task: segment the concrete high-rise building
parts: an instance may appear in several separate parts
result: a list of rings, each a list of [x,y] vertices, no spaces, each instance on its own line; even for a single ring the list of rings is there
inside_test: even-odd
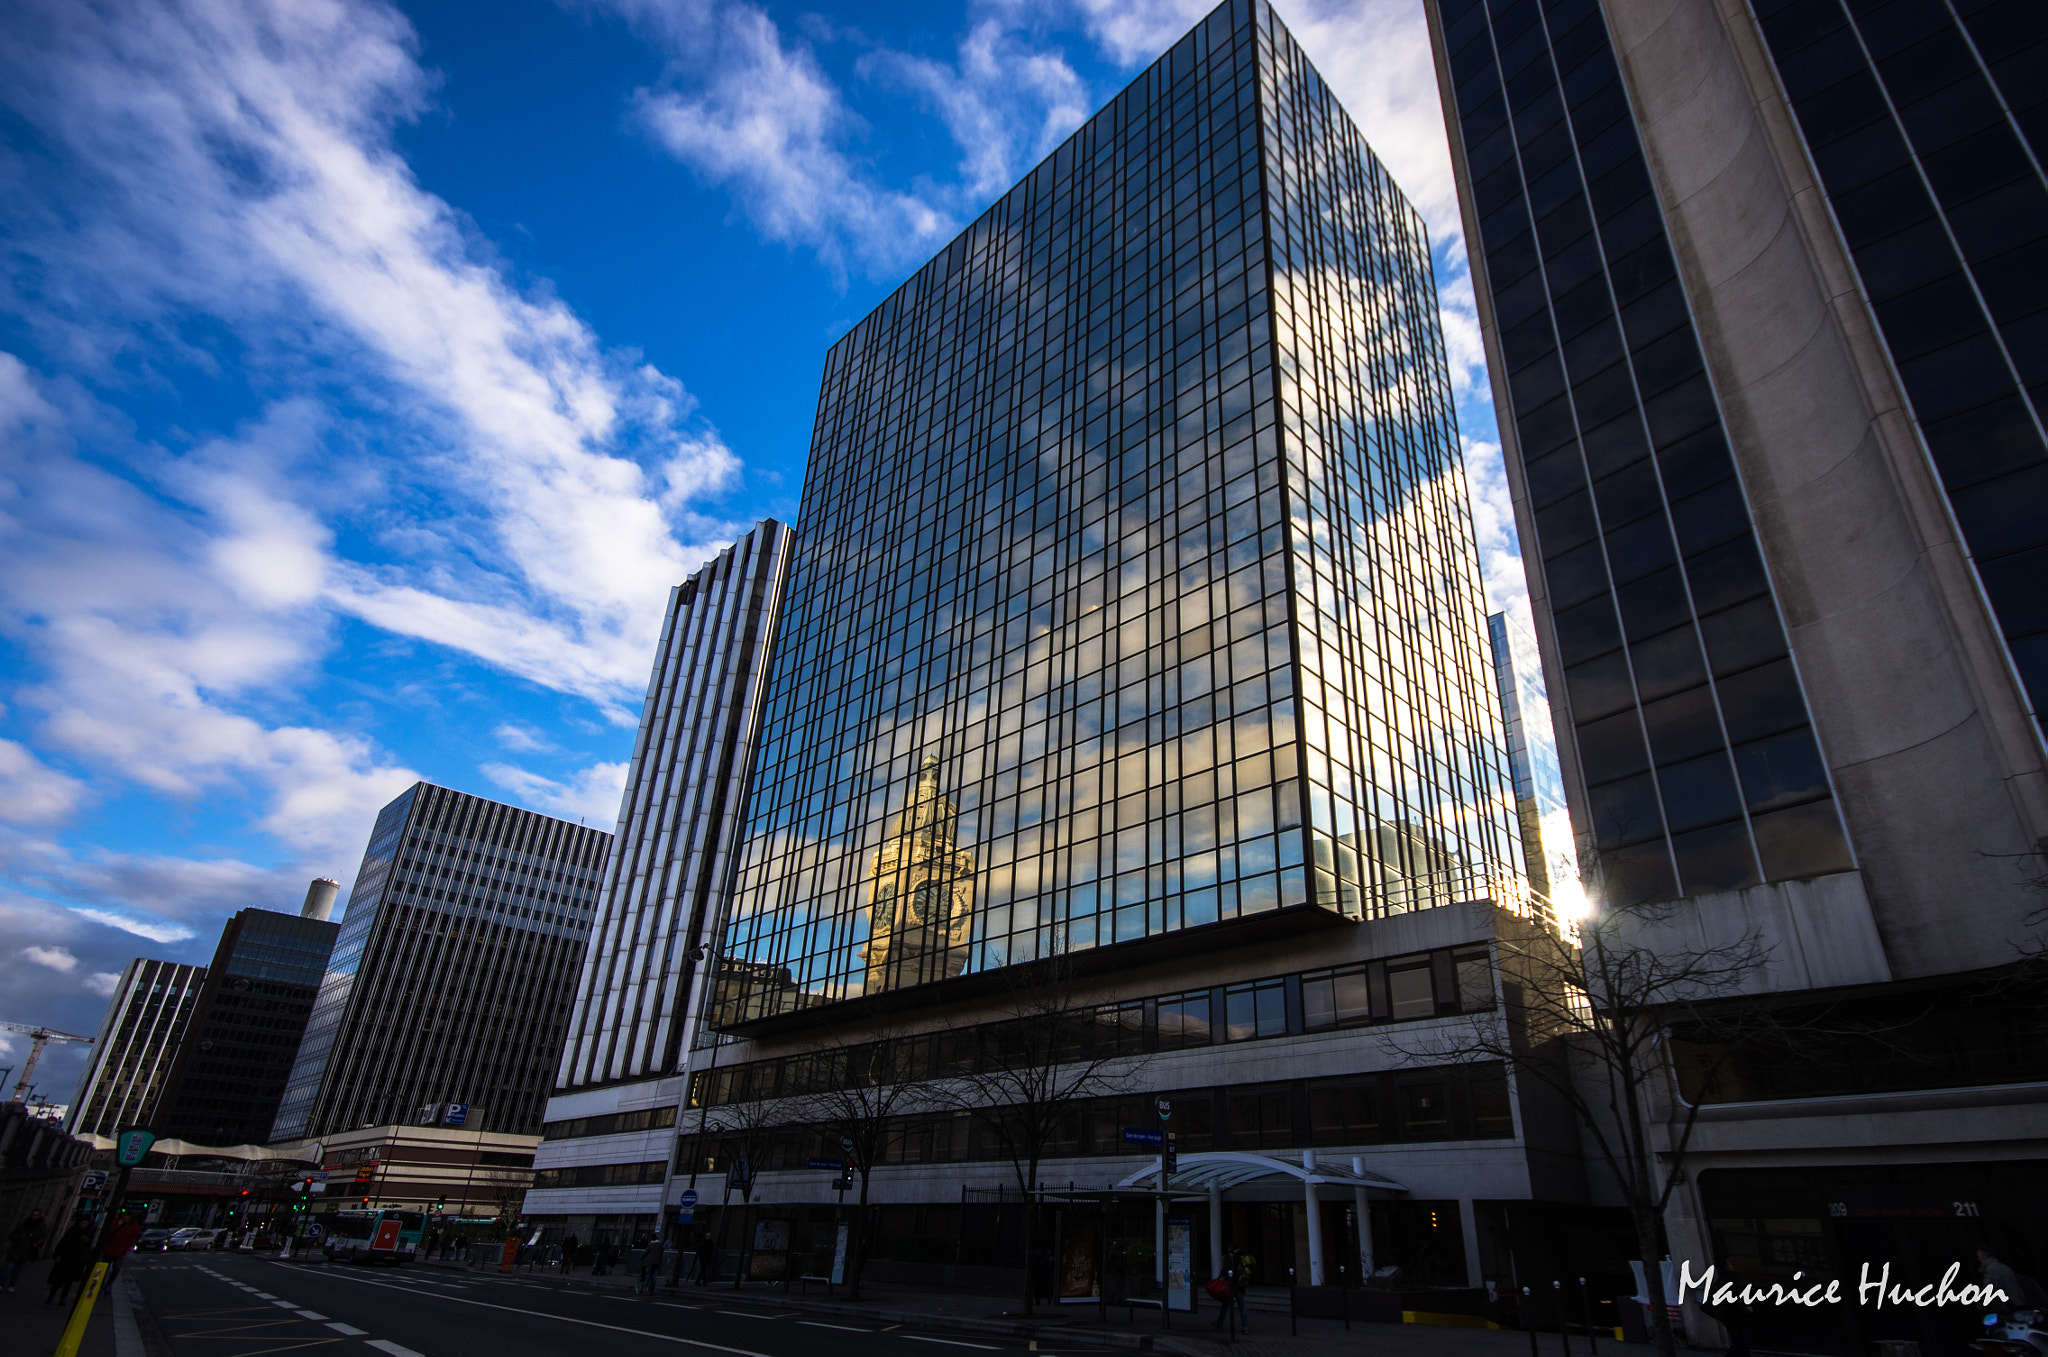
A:
[[[537,1136],[551,1073],[556,1066],[611,835],[422,781],[395,799],[378,816],[271,1132],[271,1141],[298,1140],[378,1125],[432,1121],[463,1125],[476,1132]]]
[[[159,1097],[176,1060],[206,979],[206,967],[137,957],[124,969],[111,997],[66,1119],[73,1134],[112,1136],[125,1127],[150,1125]]]
[[[1140,1060],[1127,1089],[1079,1105],[1042,1178],[1097,1189],[1152,1162],[1136,1144],[1167,1102],[1188,1182],[1215,1188],[1215,1215],[1197,1210],[1198,1257],[1242,1240],[1269,1271],[1332,1283],[1366,1251],[1421,1283],[1476,1281],[1498,1203],[1576,1191],[1519,1120],[1504,1069],[1403,1054],[1403,1043],[1496,1009],[1490,947],[1500,908],[1527,909],[1527,891],[1428,243],[1414,213],[1271,7],[1231,0],[1209,16],[828,351],[727,928],[716,950],[718,1044],[696,1056],[678,1163],[709,1205],[737,1157],[751,1160],[753,1215],[785,1223],[758,1235],[829,1252],[831,1139],[804,1123],[804,1096],[880,1069],[899,1079],[1003,1050],[1020,991],[1052,979],[1074,1024]],[[942,1235],[1000,1262],[995,1210],[963,1200],[963,1179],[1017,1191],[998,1139],[968,1115],[924,1114],[894,1126],[875,1186],[884,1235]],[[1112,1220],[1090,1199],[1060,1208],[1062,1286],[1099,1284]],[[780,1124],[732,1142],[751,1109]]]
[[[705,1007],[711,953],[723,927],[765,680],[793,537],[788,526],[766,519],[673,591],[649,684],[612,853],[603,878],[594,924],[536,1165],[538,1188],[526,1198],[527,1215],[566,1222],[584,1241],[629,1239],[656,1223],[670,1161],[686,1063]]]
[[[160,1136],[208,1146],[255,1144],[267,1140],[340,927],[324,918],[334,883],[315,880],[301,916],[251,908],[240,911],[226,924],[175,1062],[166,1080],[151,1124]]]
[[[1701,1110],[1668,1224],[1673,1252],[1771,1282],[1800,1269],[1850,1278],[1863,1258],[1929,1278],[1981,1245],[2028,1272],[2048,1264],[2036,1221],[2048,1184],[2040,1105],[2048,1074],[2038,1003],[2014,1003],[1998,977],[2039,935],[2048,781],[2040,722],[2048,703],[2048,181],[2048,7],[2022,0],[1557,0],[1427,0],[1428,13],[1565,782],[1592,894],[1606,907],[1673,900],[1670,942],[1758,935],[1772,950],[1751,988],[1867,1039],[1812,1037],[1804,1050],[1744,1049],[1710,1086],[1683,1085]],[[1830,1343],[1761,1308],[1752,1342]],[[1870,1330],[1870,1316],[1843,1315],[1857,1336],[1961,1342],[1956,1333]],[[1684,1112],[1652,1111],[1662,1151]]]
[[[1507,749],[1525,863],[1532,888],[1569,918],[1583,907],[1575,842],[1557,758],[1551,710],[1534,635],[1506,612],[1491,615],[1488,620],[1492,657],[1505,723]]]

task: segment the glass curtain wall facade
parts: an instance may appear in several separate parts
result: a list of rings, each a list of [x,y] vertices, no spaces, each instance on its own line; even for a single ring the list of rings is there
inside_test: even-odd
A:
[[[1752,6],[1777,74],[1883,337],[2038,725],[2048,718],[2048,394],[2048,74],[2048,8],[2034,0],[1757,0]]]
[[[1594,862],[1610,899],[1622,903],[1817,876],[1854,866],[1726,434],[1598,0],[1442,0],[1438,7],[1486,278],[1506,371],[1507,409],[1522,460],[1588,807]]]
[[[610,834],[422,782],[386,805],[377,820],[270,1136],[275,1142],[420,1119],[426,1109],[449,1103],[469,1104],[469,1129],[535,1136],[561,1047]]]
[[[215,1147],[259,1143],[267,1139],[340,927],[334,922],[257,909],[244,909],[226,924],[175,1066],[168,1079],[154,1124],[159,1136]]]
[[[205,967],[137,957],[124,969],[107,1009],[66,1121],[73,1134],[112,1136],[126,1127],[150,1125],[164,1084],[174,1064],[206,978]]]
[[[1518,900],[1524,887],[1425,230],[1270,8],[1238,0],[1218,8],[829,352],[721,977],[728,1018],[761,1015],[1294,909],[1362,919],[1474,898]]]
[[[729,891],[774,630],[791,548],[791,529],[768,519],[674,591],[650,681],[618,826],[556,1084],[558,1091],[673,1073],[682,1067],[703,957],[715,945]]]

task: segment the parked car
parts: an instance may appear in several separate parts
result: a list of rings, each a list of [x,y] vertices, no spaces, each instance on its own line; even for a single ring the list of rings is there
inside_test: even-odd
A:
[[[193,1251],[210,1249],[213,1245],[213,1232],[198,1227],[189,1227],[176,1230],[171,1233],[167,1242],[167,1249],[174,1251]]]
[[[168,1251],[171,1232],[167,1229],[146,1229],[138,1238],[134,1248],[135,1253]]]

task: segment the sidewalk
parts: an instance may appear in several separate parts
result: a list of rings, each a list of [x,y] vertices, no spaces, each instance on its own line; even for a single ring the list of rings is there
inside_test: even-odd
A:
[[[1298,1336],[1291,1335],[1287,1313],[1252,1309],[1252,1333],[1231,1338],[1211,1327],[1216,1317],[1215,1305],[1204,1296],[1197,1314],[1174,1313],[1167,1328],[1156,1309],[1110,1306],[1106,1321],[1095,1305],[1041,1306],[1030,1320],[1016,1312],[1017,1302],[999,1296],[866,1283],[860,1303],[826,1297],[816,1283],[808,1297],[799,1288],[750,1284],[736,1291],[730,1281],[706,1287],[661,1285],[660,1293],[709,1300],[722,1296],[758,1304],[771,1295],[775,1305],[887,1323],[921,1324],[965,1333],[1027,1338],[1042,1342],[1147,1350],[1184,1357],[1356,1357],[1369,1345],[1374,1357],[1529,1357],[1529,1335],[1521,1332],[1353,1321],[1348,1333],[1340,1320],[1302,1318],[1296,1321]],[[622,1271],[603,1276],[521,1269],[512,1275],[524,1281],[580,1291],[631,1291],[637,1278]],[[1556,1334],[1541,1334],[1537,1341],[1537,1357],[1564,1357]],[[457,1263],[427,1262],[424,1266],[464,1271],[476,1270]],[[1584,1337],[1575,1337],[1573,1357],[1588,1357]]]
[[[55,1351],[71,1313],[70,1306],[43,1307],[51,1259],[30,1263],[13,1293],[0,1293],[0,1333],[7,1334],[6,1351],[30,1357],[46,1357]],[[79,1357],[144,1357],[127,1276],[123,1274],[98,1298],[79,1349]]]

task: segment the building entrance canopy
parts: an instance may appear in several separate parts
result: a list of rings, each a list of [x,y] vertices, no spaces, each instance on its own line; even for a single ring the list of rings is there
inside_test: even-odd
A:
[[[1349,1169],[1318,1165],[1314,1151],[1305,1151],[1299,1164],[1270,1155],[1242,1152],[1204,1152],[1179,1155],[1177,1170],[1166,1180],[1167,1191],[1195,1193],[1225,1192],[1236,1187],[1290,1179],[1306,1186],[1407,1193],[1406,1186],[1355,1164]],[[1156,1159],[1153,1167],[1135,1172],[1115,1184],[1116,1189],[1142,1189],[1156,1185],[1159,1171]]]

